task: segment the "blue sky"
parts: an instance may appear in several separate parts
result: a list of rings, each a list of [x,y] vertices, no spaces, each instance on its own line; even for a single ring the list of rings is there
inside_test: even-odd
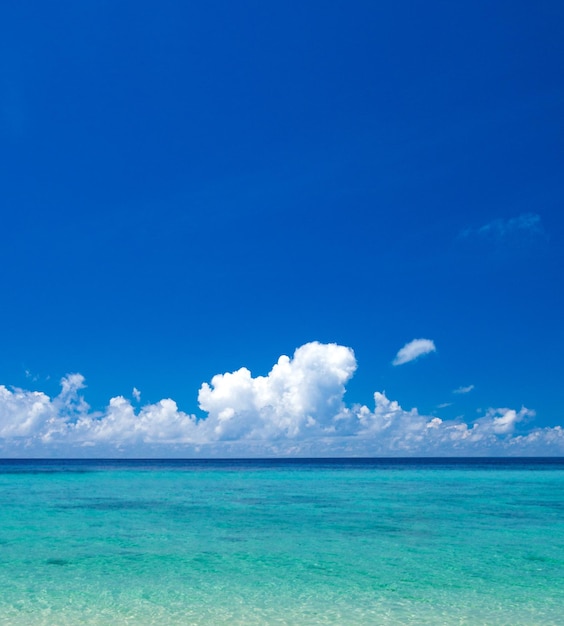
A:
[[[471,427],[489,414],[496,442],[564,425],[562,402],[564,336],[563,255],[564,5],[560,2],[261,2],[23,1],[0,8],[1,323],[0,384],[5,386],[0,421],[3,454],[23,454],[21,445],[40,454],[75,454],[80,446],[102,453],[91,428],[108,419],[111,398],[125,397],[137,418],[151,420],[161,399],[173,399],[177,413],[167,413],[168,434],[159,440],[154,422],[134,439],[124,434],[136,424],[126,421],[104,439],[104,453],[145,453],[156,440],[159,454],[192,454],[191,426],[233,409],[231,421],[257,419],[268,426],[268,413],[294,415],[298,430],[244,430],[230,438],[241,455],[251,450],[238,440],[254,438],[252,453],[316,453],[321,447],[270,448],[273,439],[297,442],[309,417],[326,425],[312,439],[329,438],[337,416],[349,410],[362,423],[356,404],[374,412],[376,391],[406,413]],[[241,378],[237,383],[259,395],[245,405],[236,389],[224,392],[224,405],[198,399],[203,385],[217,375],[248,368],[254,379],[267,376],[282,354],[291,357],[301,345],[314,360],[297,361],[267,394]],[[373,429],[349,428],[324,451],[397,453]],[[435,349],[407,363],[392,365],[399,350],[417,338],[432,342]],[[90,420],[90,436],[67,435],[80,420]],[[330,343],[354,350],[354,367],[344,351],[333,359]],[[437,448],[400,448],[405,452],[450,452],[444,440]],[[492,441],[480,439],[470,452],[497,451]],[[287,381],[306,380],[311,372],[326,372],[305,388]],[[358,449],[341,442],[370,430]],[[500,408],[518,415],[504,432]],[[318,400],[287,407],[289,396]],[[57,449],[51,447],[53,422],[59,420]],[[32,420],[33,398],[42,399]]]

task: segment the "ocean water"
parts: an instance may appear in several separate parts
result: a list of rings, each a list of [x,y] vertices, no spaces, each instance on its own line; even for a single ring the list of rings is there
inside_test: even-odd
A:
[[[509,625],[564,624],[564,459],[456,460],[224,461],[0,461],[0,624],[33,626],[41,624],[230,625],[466,624]]]

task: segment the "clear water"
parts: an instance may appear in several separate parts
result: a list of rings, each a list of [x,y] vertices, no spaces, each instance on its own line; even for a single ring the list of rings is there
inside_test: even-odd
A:
[[[270,624],[488,624],[564,624],[564,460],[460,461],[339,461],[182,461],[174,462],[0,461],[0,624],[34,626],[38,624],[199,624],[203,625]]]

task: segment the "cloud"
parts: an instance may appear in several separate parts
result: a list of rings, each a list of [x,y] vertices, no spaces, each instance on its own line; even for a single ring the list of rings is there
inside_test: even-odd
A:
[[[351,349],[343,346],[313,342],[299,347],[292,357],[281,356],[267,375],[255,377],[245,368],[215,376],[199,390],[198,401],[204,417],[184,413],[171,398],[137,408],[123,396],[112,397],[104,411],[92,411],[82,396],[86,381],[79,373],[62,378],[60,394],[52,399],[44,393],[0,386],[0,451],[3,456],[175,456],[179,457],[256,456],[335,456],[516,455],[520,454],[543,455],[564,453],[564,430],[560,427],[540,429],[527,428],[535,413],[529,409],[491,408],[470,424],[459,419],[447,420],[420,414],[417,409],[406,410],[381,392],[374,393],[374,406],[344,403],[346,385],[356,370],[356,360]]]
[[[451,393],[458,394],[466,394],[472,391],[475,387],[476,386],[472,384],[467,386],[462,386],[452,391],[454,392]]]
[[[9,390],[4,386],[0,386],[0,438],[5,439],[31,436],[44,429],[48,421],[56,415],[56,409],[48,396],[41,392],[26,391],[19,389]]]
[[[433,341],[428,339],[414,339],[399,350],[392,363],[395,366],[401,365],[414,360],[425,354],[436,351],[435,345]]]
[[[137,402],[139,402],[141,398],[141,392],[135,387],[133,387],[132,394],[132,395]]]
[[[494,238],[500,240],[511,238],[527,236],[545,236],[545,233],[540,215],[533,213],[525,213],[515,217],[506,219],[495,219],[477,228],[468,228],[461,232],[460,237],[476,236],[486,238]]]
[[[340,417],[345,410],[343,399],[345,384],[352,376],[356,368],[356,361],[352,350],[342,346],[312,342],[295,350],[293,359],[282,355],[267,377],[253,378],[245,367],[233,373],[214,376],[210,385],[203,383],[198,396],[200,408],[208,414],[208,419],[213,425],[213,433],[222,439],[245,438],[251,439],[288,437],[295,438],[313,433],[328,434],[335,432],[342,424]]]
[[[486,411],[486,415],[476,421],[476,425],[481,425],[484,430],[498,434],[504,434],[513,433],[517,424],[526,418],[530,417],[534,417],[535,413],[523,407],[519,412],[512,409],[505,408],[501,409],[493,409],[491,408]]]

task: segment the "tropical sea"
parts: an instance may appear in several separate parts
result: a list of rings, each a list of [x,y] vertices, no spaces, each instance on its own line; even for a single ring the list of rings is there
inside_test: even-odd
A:
[[[339,459],[331,460],[135,460],[0,460],[0,623],[25,626],[78,624],[243,625],[456,624],[519,625],[564,624],[564,459]]]

